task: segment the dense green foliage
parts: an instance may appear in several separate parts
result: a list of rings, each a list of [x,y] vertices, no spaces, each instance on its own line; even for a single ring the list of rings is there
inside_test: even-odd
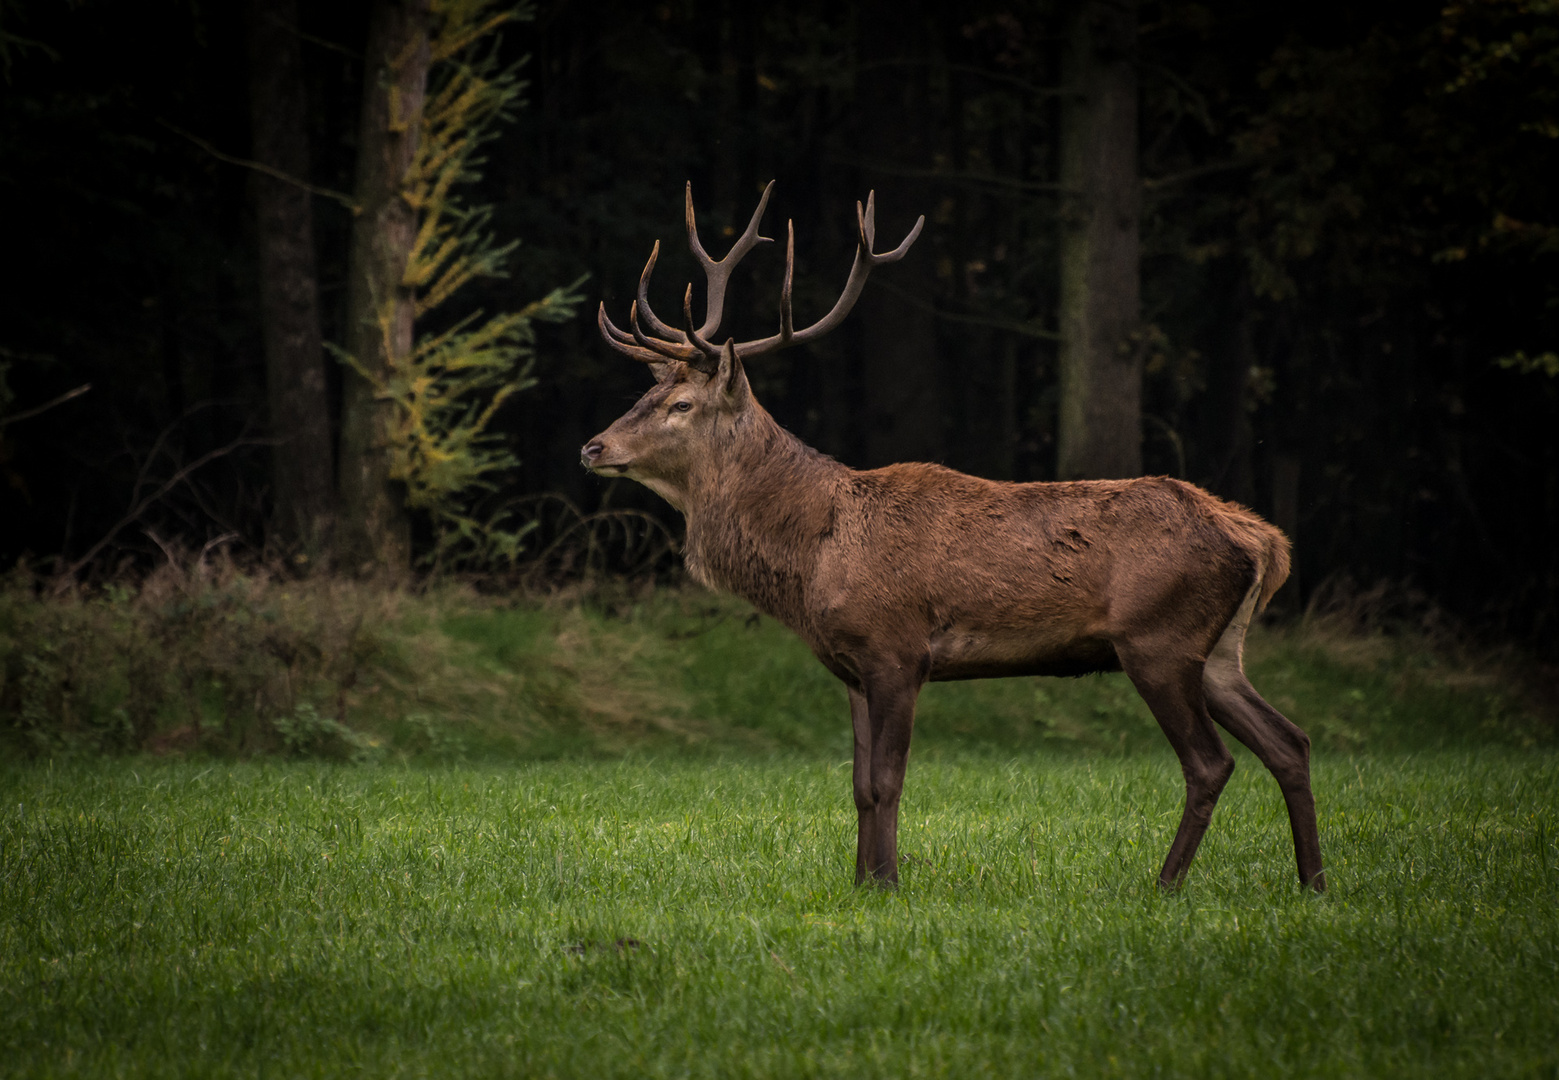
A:
[[[1559,766],[1551,753],[1456,752],[1322,758],[1315,778],[1332,890],[1321,899],[1298,893],[1277,787],[1254,766],[1237,771],[1184,891],[1163,897],[1152,880],[1179,813],[1180,780],[1168,754],[1059,760],[1043,755],[916,759],[906,794],[904,886],[895,894],[851,887],[848,766],[821,758],[687,764],[663,760],[437,769],[110,763],[0,771],[0,1052],[11,1076],[429,1075],[578,1076],[1546,1076],[1554,1071],[1559,1010]]]

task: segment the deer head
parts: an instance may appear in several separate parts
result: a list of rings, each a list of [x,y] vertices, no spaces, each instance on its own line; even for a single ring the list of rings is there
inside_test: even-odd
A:
[[[902,259],[925,225],[922,215],[899,247],[881,254],[873,252],[875,233],[874,193],[856,207],[858,246],[847,283],[831,311],[806,329],[794,330],[791,300],[794,260],[794,221],[788,224],[785,274],[781,292],[779,333],[742,344],[728,338],[723,345],[715,345],[724,313],[725,292],[733,269],[754,247],[771,239],[759,235],[761,220],[774,185],[768,184],[747,227],[722,260],[710,259],[698,237],[690,182],[686,188],[685,213],[689,247],[707,279],[706,313],[702,326],[693,324],[691,282],[684,293],[682,330],[662,322],[649,307],[648,287],[659,253],[659,240],[654,244],[629,313],[629,333],[610,322],[602,302],[597,319],[603,337],[615,350],[651,366],[657,382],[627,413],[582,448],[582,463],[603,475],[626,476],[646,484],[681,510],[689,474],[718,451],[719,444],[743,426],[743,419],[761,408],[752,396],[743,367],[744,360],[819,338],[841,323],[857,301],[873,266]]]

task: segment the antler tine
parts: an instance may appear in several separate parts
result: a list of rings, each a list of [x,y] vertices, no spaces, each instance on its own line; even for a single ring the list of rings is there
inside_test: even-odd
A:
[[[870,255],[874,246],[875,238],[875,221],[874,190],[870,190],[863,210],[861,202],[857,201],[858,242],[861,248]]]
[[[874,253],[875,225],[874,191],[869,193],[864,209],[858,201],[857,208],[859,243],[873,266],[897,261],[903,257],[920,234],[925,222],[924,214],[920,216],[910,232],[897,248],[885,253]]]
[[[788,343],[793,335],[792,291],[794,260],[794,226],[793,219],[789,219],[787,225],[786,268],[781,292],[780,313],[781,324],[780,335],[782,341]]]
[[[704,355],[700,357],[695,354],[687,358],[688,364],[710,375],[716,370],[720,349],[704,338],[693,326],[692,309],[693,284],[689,283],[686,289],[683,308],[687,335],[690,340]]]
[[[630,307],[630,323],[634,340],[642,347],[658,354],[660,358],[686,361],[697,355],[690,346],[649,337],[641,329],[638,317],[640,306],[636,300]]]
[[[760,243],[770,242],[771,238],[760,236],[758,231],[774,186],[774,180],[768,183],[746,228],[724,257],[718,261],[711,259],[698,238],[690,180],[685,189],[685,215],[690,249],[704,271],[707,283],[706,318],[699,332],[706,340],[714,337],[723,318],[723,306],[726,288],[732,271],[749,252]]]
[[[925,223],[925,216],[920,214],[915,224],[902,242],[891,251],[879,254],[873,253],[875,233],[874,210],[874,192],[869,192],[865,217],[866,253],[873,266],[897,261],[903,258],[922,231]]]
[[[742,358],[766,354],[788,346],[813,340],[830,331],[842,322],[858,300],[873,266],[896,261],[903,257],[921,233],[925,220],[923,214],[901,244],[892,251],[880,254],[873,253],[875,234],[874,192],[869,194],[865,204],[857,203],[858,248],[845,287],[830,312],[811,326],[799,331],[790,326],[790,306],[787,294],[782,293],[781,314],[781,333],[767,338],[737,346]],[[791,257],[787,255],[787,287],[789,282]]]
[[[604,340],[617,351],[636,360],[646,363],[665,363],[667,358],[649,347],[639,347],[633,343],[636,339],[615,326],[607,315],[603,301],[598,312],[598,327]]]
[[[891,251],[885,253],[872,255],[873,265],[895,262],[903,258],[920,234],[925,224],[925,215],[920,215],[911,231],[901,243]]]
[[[682,332],[661,321],[654,313],[650,306],[648,298],[648,285],[658,258],[660,241],[656,240],[649,259],[641,275],[637,293],[637,302],[644,315],[645,321],[654,333],[676,342],[686,342],[686,337]]]
[[[599,304],[598,317],[598,328],[606,340],[620,344],[629,344],[633,341],[632,337],[615,326],[607,315],[604,300]]]
[[[690,179],[685,186],[685,222],[690,250],[705,271],[715,265],[715,261],[711,259],[702,245],[697,232],[696,218],[692,193],[692,185]]]

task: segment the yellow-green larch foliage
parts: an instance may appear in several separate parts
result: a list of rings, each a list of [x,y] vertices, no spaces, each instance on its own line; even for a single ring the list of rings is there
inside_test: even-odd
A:
[[[409,355],[391,349],[392,303],[380,303],[379,320],[390,360],[388,374],[377,378],[352,357],[344,357],[396,406],[389,439],[391,477],[405,485],[407,508],[428,515],[436,542],[426,561],[438,568],[469,561],[487,564],[513,562],[529,524],[494,515],[483,519],[475,508],[500,474],[519,464],[500,436],[488,431],[495,413],[510,395],[530,387],[536,322],[561,322],[573,316],[583,278],[517,310],[489,316],[478,309],[434,331],[423,331],[424,319],[477,277],[504,277],[517,241],[499,244],[490,227],[491,207],[465,202],[460,190],[480,179],[481,150],[521,103],[524,86],[514,65],[503,68],[497,60],[498,30],[506,24],[532,17],[530,5],[497,7],[492,0],[434,0],[428,88],[416,157],[403,183],[403,197],[418,215],[419,229],[403,278],[416,295],[417,338]]]

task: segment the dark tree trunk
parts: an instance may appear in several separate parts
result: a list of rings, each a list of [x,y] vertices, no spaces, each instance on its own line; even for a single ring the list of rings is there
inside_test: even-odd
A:
[[[354,197],[361,208],[353,224],[349,258],[346,350],[376,378],[390,371],[391,358],[408,355],[413,345],[414,294],[403,279],[418,227],[416,215],[401,193],[416,151],[429,64],[429,0],[376,0],[370,15]],[[362,572],[402,576],[409,570],[410,538],[403,489],[389,477],[388,448],[393,405],[376,398],[372,383],[350,368],[344,378],[339,482],[342,501],[339,551],[343,566]]]
[[[1134,336],[1140,321],[1139,219],[1141,198],[1137,162],[1138,119],[1136,56],[1136,0],[1082,0],[1073,12],[1062,73],[1068,96],[1062,109],[1060,173],[1065,194],[1061,235],[1060,362],[1061,374],[1057,473],[1059,479],[1130,477],[1141,473],[1141,412],[1142,356]]]
[[[311,197],[302,187],[259,173],[253,182],[258,234],[260,303],[270,426],[279,441],[272,452],[274,503],[272,529],[282,545],[315,557],[328,550],[334,512],[334,486],[329,405],[321,331]],[[307,111],[295,0],[249,0],[247,11],[250,76],[249,97],[254,159],[291,177],[307,181],[310,169]]]
[[[1222,311],[1222,339],[1210,355],[1204,411],[1203,440],[1206,450],[1204,485],[1214,493],[1247,506],[1254,505],[1256,497],[1254,435],[1249,407],[1250,378],[1255,359],[1252,294],[1243,265],[1234,265],[1235,260],[1228,260],[1214,279],[1228,302]]]
[[[935,318],[927,306],[932,293],[934,258],[929,237],[922,237],[904,262],[875,272],[859,303],[866,419],[865,457],[868,467],[906,460],[937,461],[944,453]],[[863,0],[859,13],[859,74],[856,95],[857,146],[863,157],[863,180],[881,194],[878,218],[879,248],[895,246],[921,214],[933,210],[927,184],[872,170],[874,164],[927,168],[931,161],[926,14],[920,1]]]

